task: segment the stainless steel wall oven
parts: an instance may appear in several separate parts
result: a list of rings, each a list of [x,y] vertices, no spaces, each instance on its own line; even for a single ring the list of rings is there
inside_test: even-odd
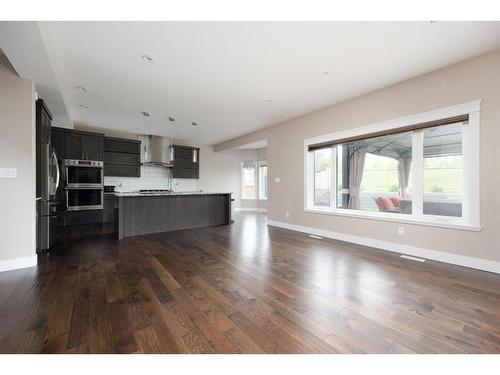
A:
[[[66,159],[64,162],[66,181],[67,188],[103,188],[103,162],[101,161],[80,160]]]
[[[103,161],[80,160],[66,159],[64,162],[66,186],[66,201],[67,211],[99,210],[103,208]]]
[[[75,211],[90,210],[103,209],[103,189],[87,188],[66,188],[66,193],[67,211]]]

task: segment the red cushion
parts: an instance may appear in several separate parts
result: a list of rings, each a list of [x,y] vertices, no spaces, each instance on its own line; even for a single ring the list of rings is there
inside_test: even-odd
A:
[[[400,196],[395,196],[397,197],[391,197],[390,199],[393,204],[395,208],[399,208],[400,206],[400,201],[404,199]]]
[[[377,203],[380,209],[384,211],[394,211],[395,209],[395,207],[392,201],[387,197],[386,196],[382,196],[377,198]]]

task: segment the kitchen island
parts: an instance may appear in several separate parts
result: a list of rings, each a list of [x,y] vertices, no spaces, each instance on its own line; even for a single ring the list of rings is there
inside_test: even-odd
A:
[[[128,237],[163,232],[220,225],[226,225],[231,223],[231,193],[206,193],[202,192],[151,194],[145,195],[138,192],[130,193],[116,193],[118,213],[118,234],[119,240]]]

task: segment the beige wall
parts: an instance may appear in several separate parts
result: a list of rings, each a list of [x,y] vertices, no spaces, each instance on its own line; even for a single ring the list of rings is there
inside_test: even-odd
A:
[[[500,169],[498,165],[500,158],[500,50],[485,55],[343,102],[307,115],[215,146],[218,151],[263,139],[268,141],[269,188],[268,219],[364,237],[414,246],[422,248],[496,261],[500,261]],[[481,232],[447,229],[405,224],[406,232],[404,236],[397,235],[397,224],[360,218],[353,218],[307,213],[303,212],[304,190],[303,139],[358,127],[470,101],[482,99],[481,110],[480,139],[481,149],[480,158]],[[281,177],[281,183],[274,183],[274,177]],[[287,210],[291,213],[289,219],[284,215]]]
[[[36,254],[35,226],[36,220],[36,208],[35,195],[36,189],[35,162],[35,112],[34,85],[32,81],[19,78],[3,55],[0,55],[0,168],[17,168],[17,178],[0,178],[0,262],[10,259],[29,257]]]

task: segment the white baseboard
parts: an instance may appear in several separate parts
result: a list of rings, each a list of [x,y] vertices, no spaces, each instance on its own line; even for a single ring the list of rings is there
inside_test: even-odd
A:
[[[0,260],[0,272],[8,271],[13,270],[24,268],[33,267],[37,265],[37,256],[36,254],[28,257],[16,258],[12,259]]]
[[[305,233],[353,243],[389,251],[433,260],[456,265],[477,269],[500,274],[500,262],[466,256],[428,249],[392,242],[379,240],[336,232],[314,228],[283,222],[268,220],[267,225]]]
[[[243,208],[239,207],[241,208],[235,208],[234,211],[237,212],[267,212],[267,209],[263,208]]]

